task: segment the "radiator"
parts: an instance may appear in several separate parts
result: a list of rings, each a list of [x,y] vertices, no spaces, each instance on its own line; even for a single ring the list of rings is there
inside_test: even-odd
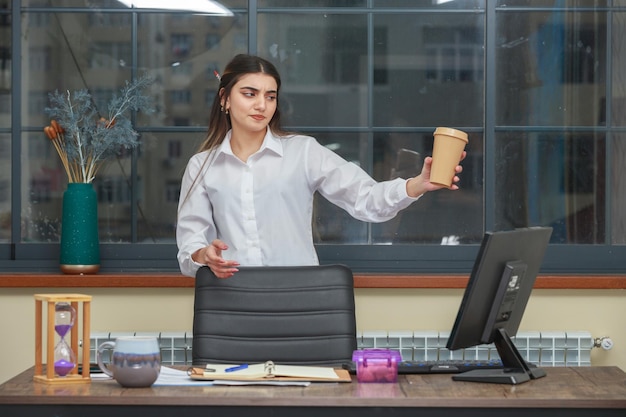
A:
[[[498,359],[498,353],[494,345],[482,345],[467,349],[451,351],[445,348],[450,332],[438,331],[364,331],[357,334],[357,349],[376,348],[387,348],[400,351],[403,360],[477,359],[482,360]],[[557,366],[566,366],[571,367],[591,365],[591,350],[598,345],[600,339],[594,339],[588,331],[523,331],[511,339],[525,360],[544,367]],[[193,339],[192,332],[179,331],[181,332],[92,332],[90,336],[90,361],[96,362],[96,349],[101,343],[125,336],[153,336],[158,338],[161,347],[162,365],[191,365],[192,359],[191,351]]]
[[[90,363],[96,363],[96,351],[99,345],[107,341],[114,341],[117,337],[134,336],[152,336],[158,338],[161,351],[161,363],[164,365],[192,365],[192,353],[191,349],[193,340],[192,333],[183,331],[177,332],[139,332],[91,332],[90,337]]]
[[[399,350],[403,360],[436,360],[457,359],[480,360],[495,360],[500,358],[494,344],[480,345],[472,348],[450,351],[446,347],[450,332],[446,331],[365,331],[357,335],[357,344],[359,349],[368,348],[387,348]],[[520,331],[512,340],[522,356],[526,361],[542,366],[591,366],[591,351],[594,346],[594,341],[590,333],[586,331]]]

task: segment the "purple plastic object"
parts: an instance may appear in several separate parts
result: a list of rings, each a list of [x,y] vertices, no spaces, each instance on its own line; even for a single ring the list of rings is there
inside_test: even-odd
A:
[[[358,382],[372,382],[393,383],[397,382],[398,372],[398,364],[402,359],[398,351],[387,349],[362,349],[353,352],[352,360],[356,363],[357,377]]]

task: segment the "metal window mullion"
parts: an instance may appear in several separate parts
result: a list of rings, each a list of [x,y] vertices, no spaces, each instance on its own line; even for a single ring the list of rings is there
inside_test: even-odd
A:
[[[11,98],[11,201],[11,236],[10,240],[11,244],[11,259],[15,259],[16,253],[15,246],[20,243],[22,238],[21,227],[21,212],[22,204],[21,191],[22,193],[21,156],[22,121],[21,114],[22,91],[21,52],[21,0],[12,0],[11,23],[11,31],[12,35],[11,42]]]
[[[130,182],[131,186],[130,211],[130,241],[134,243],[138,241],[138,213],[137,215],[139,197],[138,196],[139,192],[138,185],[138,161],[139,153],[137,148],[133,148],[131,155],[131,159]],[[131,80],[136,80],[138,76],[138,68],[139,64],[138,59],[138,13],[134,10],[131,14],[131,59],[132,63],[131,68]],[[131,122],[133,126],[136,126],[137,113],[134,110],[131,115]]]
[[[496,140],[495,136],[496,90],[496,77],[491,75],[496,74],[496,9],[495,2],[488,2],[486,5],[485,24],[485,63],[484,80],[485,90],[484,94],[485,110],[483,151],[483,196],[484,218],[484,226],[485,230],[490,230],[494,228],[495,224],[495,153],[495,144]]]
[[[258,9],[257,0],[249,0],[248,5],[248,50],[250,54],[255,55],[258,53]]]
[[[613,195],[612,191],[613,183],[612,178],[613,166],[612,151],[613,145],[612,112],[613,70],[612,72],[613,55],[612,51],[613,43],[612,33],[613,29],[613,14],[612,9],[608,9],[606,17],[606,60],[605,103],[605,126],[606,130],[605,137],[605,169],[604,173],[605,181],[605,204],[604,213],[606,219],[604,223],[605,235],[605,239],[604,244],[611,245],[613,241],[612,234],[612,205]]]
[[[368,68],[367,73],[367,92],[366,96],[367,126],[367,146],[368,164],[365,168],[373,177],[374,157],[374,135],[373,131],[374,123],[374,110],[373,106],[374,96],[374,17],[372,11],[367,11],[367,64]],[[367,244],[370,245],[373,243],[373,223],[367,223]],[[372,0],[367,1],[368,10],[372,7]]]

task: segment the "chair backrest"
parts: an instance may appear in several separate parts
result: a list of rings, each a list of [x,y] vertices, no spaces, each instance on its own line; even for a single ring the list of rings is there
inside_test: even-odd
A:
[[[240,267],[233,277],[226,279],[218,279],[207,266],[200,268],[196,275],[193,327],[192,365],[203,365],[207,363],[256,363],[270,360],[278,363],[304,365],[334,366],[349,362],[356,347],[356,328],[353,277],[351,270],[341,264],[320,266],[272,267]]]

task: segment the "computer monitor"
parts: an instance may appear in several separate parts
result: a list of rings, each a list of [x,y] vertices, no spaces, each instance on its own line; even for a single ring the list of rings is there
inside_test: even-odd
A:
[[[517,384],[545,376],[545,371],[537,367],[530,366],[521,355],[511,339],[517,332],[538,273],[540,269],[552,231],[551,227],[532,227],[505,231],[487,232],[484,236],[467,285],[446,347],[451,350],[468,348],[483,344],[494,344],[502,361],[503,369],[479,369],[453,375],[454,380],[485,382],[508,384]]]

